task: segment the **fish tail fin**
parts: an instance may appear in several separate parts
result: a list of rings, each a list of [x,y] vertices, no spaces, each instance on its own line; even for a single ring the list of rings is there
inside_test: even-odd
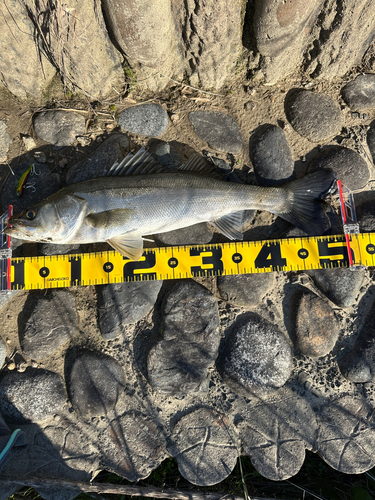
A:
[[[329,193],[333,186],[336,178],[335,173],[331,170],[327,169],[312,173],[296,180],[287,183],[282,188],[286,190],[290,201],[289,210],[276,214],[290,222],[295,226],[310,235],[319,235],[324,233],[330,226],[329,220],[324,212],[321,200],[325,195]]]

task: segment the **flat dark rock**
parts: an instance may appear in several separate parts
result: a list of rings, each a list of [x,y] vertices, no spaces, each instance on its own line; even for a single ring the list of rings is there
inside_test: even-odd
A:
[[[313,449],[317,425],[315,414],[306,399],[295,394],[290,393],[287,397],[273,402],[269,401],[265,404],[261,404],[250,410],[248,418],[241,420],[237,426],[240,436],[243,452],[250,457],[252,464],[262,476],[274,481],[282,481],[298,473],[303,464],[305,457],[305,449]]]
[[[343,116],[339,104],[328,96],[323,94],[300,89],[291,93],[287,100],[285,105],[287,117],[294,129],[302,136],[313,142],[320,142],[330,138],[336,135],[340,132],[343,125]]]
[[[294,171],[294,163],[292,155],[285,133],[281,128],[274,125],[267,124],[260,127],[254,132],[250,138],[249,152],[254,171],[258,184],[262,186],[270,186],[285,182],[291,179]]]
[[[67,290],[61,289],[52,289],[47,291],[34,291],[29,294],[26,305],[19,317],[19,333],[20,343],[23,354],[32,359],[39,360],[44,359],[57,349],[62,345],[70,340],[78,331],[78,316],[75,306],[75,302],[74,295]]]
[[[167,457],[165,437],[162,429],[149,416],[137,411],[131,411],[111,421],[111,424],[103,431],[99,437],[98,445],[100,449],[101,455],[100,466],[130,481],[136,481],[148,477],[152,471],[158,467],[161,463]]]
[[[213,149],[223,152],[230,152],[236,154],[241,152],[243,145],[243,140],[237,124],[231,117],[223,113],[208,111],[196,111],[189,113],[188,118],[194,128],[195,133],[203,140],[207,142]]]
[[[188,227],[176,230],[158,234],[154,235],[156,239],[165,244],[170,246],[177,245],[206,244],[208,243],[213,239],[214,231],[213,227],[206,223],[200,223]]]
[[[7,373],[0,383],[0,405],[2,414],[8,423],[16,423],[39,422],[52,415],[62,407],[66,400],[66,393],[64,384],[62,379],[58,374],[42,369],[37,370],[29,369],[22,373]]]
[[[373,196],[369,199],[356,204],[356,211],[357,219],[359,223],[361,232],[375,232],[375,197]]]
[[[209,378],[208,368],[213,365],[216,359],[220,341],[218,307],[216,299],[206,288],[194,282],[186,281],[175,285],[165,298],[162,306],[163,320],[163,339],[154,346],[149,353],[147,363],[148,379],[153,389],[164,394],[177,395],[191,394],[200,391],[207,391]]]
[[[248,308],[255,306],[259,303],[262,298],[273,285],[275,281],[275,277],[274,273],[264,273],[260,274],[236,275],[218,276],[218,287],[221,298],[237,306]]]
[[[355,79],[345,85],[342,90],[342,94],[345,101],[349,106],[351,110],[360,112],[375,108],[375,74],[363,74],[357,76]]]
[[[125,283],[113,284],[97,287],[98,297],[98,319],[99,327],[103,337],[108,340],[120,335],[122,331],[122,325],[136,323],[150,312],[154,306],[163,281],[137,281]]]
[[[9,205],[13,205],[13,212],[15,216],[24,210],[42,201],[59,190],[60,182],[60,176],[56,173],[52,173],[48,166],[44,164],[35,162],[24,162],[13,168],[14,175],[9,175],[2,192],[2,202],[3,210],[8,209]],[[26,179],[21,197],[17,197],[16,190],[17,184],[19,179],[25,171],[29,168],[32,163],[35,167],[35,173],[31,171]]]
[[[86,122],[84,115],[75,112],[59,110],[52,111],[46,111],[38,113],[35,116],[33,122],[35,132],[40,139],[56,146],[69,146],[73,144],[77,136],[84,134]]]
[[[344,308],[353,305],[357,297],[365,276],[365,271],[361,270],[352,271],[352,269],[342,267],[338,268],[305,271],[313,280],[322,293],[326,295],[328,299],[338,306]]]
[[[174,427],[172,435],[172,443],[168,448],[169,453],[177,460],[181,475],[194,484],[201,486],[209,486],[220,482],[227,478],[234,468],[238,457],[235,434],[230,422],[226,416],[210,408],[198,408],[183,416]]]
[[[375,459],[373,451],[375,446],[375,430],[373,418],[373,409],[365,399],[351,395],[342,397],[334,402],[330,402],[322,408],[318,417],[319,431],[317,443],[317,448],[322,458],[333,468],[347,474],[360,474],[374,467]]]
[[[118,124],[122,130],[132,133],[152,137],[157,137],[163,134],[167,128],[169,122],[168,115],[164,108],[158,104],[152,103],[147,103],[131,107],[124,110],[120,113],[118,120]]]
[[[226,384],[235,392],[246,397],[253,395],[266,396],[284,385],[291,373],[293,359],[291,349],[286,339],[276,326],[265,320],[257,314],[249,313],[240,318],[234,325],[218,362],[218,367]]]
[[[308,170],[310,172],[314,172],[323,169],[331,169],[336,173],[337,179],[339,179],[351,190],[356,190],[361,189],[366,186],[370,178],[370,173],[366,162],[356,151],[343,147],[331,147],[324,150],[320,153],[310,162]]]
[[[311,292],[305,292],[300,297],[295,321],[296,347],[302,354],[312,357],[319,357],[324,356],[332,350],[336,343],[339,333],[339,325],[332,309],[326,302]]]
[[[373,163],[375,162],[375,121],[373,121],[370,125],[370,126],[367,132],[367,142],[369,150],[371,154]]]
[[[69,375],[67,384],[69,397],[74,408],[84,417],[107,414],[116,405],[119,395],[124,390],[125,378],[124,373],[122,368],[117,361],[109,356],[95,353],[87,350],[84,350],[75,358],[69,371]]]
[[[117,133],[109,136],[89,157],[75,165],[72,166],[67,173],[66,180],[67,184],[72,184],[90,179],[102,177],[105,169],[109,170],[116,161],[120,162],[127,154],[129,146],[129,139],[125,134]]]

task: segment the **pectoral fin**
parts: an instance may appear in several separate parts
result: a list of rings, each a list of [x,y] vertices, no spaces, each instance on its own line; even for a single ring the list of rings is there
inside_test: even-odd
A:
[[[124,256],[136,261],[140,259],[143,253],[143,240],[139,231],[133,231],[112,238],[107,241],[113,248]]]
[[[98,213],[92,213],[86,216],[86,221],[93,227],[100,229],[109,229],[113,227],[117,227],[122,225],[126,223],[130,218],[133,212],[133,209],[115,209],[111,210]]]

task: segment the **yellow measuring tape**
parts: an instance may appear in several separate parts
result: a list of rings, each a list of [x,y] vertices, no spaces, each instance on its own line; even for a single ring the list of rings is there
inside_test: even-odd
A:
[[[165,247],[146,249],[141,259],[135,263],[114,251],[19,258],[11,258],[11,290],[94,285],[135,281],[174,279],[282,271],[296,271],[340,267],[349,267],[348,251],[344,235],[331,236],[308,237],[248,242],[237,242],[201,245]],[[370,267],[375,266],[375,233],[350,234],[350,243],[354,268],[361,266]]]

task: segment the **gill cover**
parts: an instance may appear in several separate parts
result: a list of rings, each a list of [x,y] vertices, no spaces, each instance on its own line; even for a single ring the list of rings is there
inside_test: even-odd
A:
[[[54,204],[57,220],[57,230],[60,242],[67,242],[71,239],[82,224],[87,212],[87,201],[84,199],[77,196],[68,194],[56,200]]]

